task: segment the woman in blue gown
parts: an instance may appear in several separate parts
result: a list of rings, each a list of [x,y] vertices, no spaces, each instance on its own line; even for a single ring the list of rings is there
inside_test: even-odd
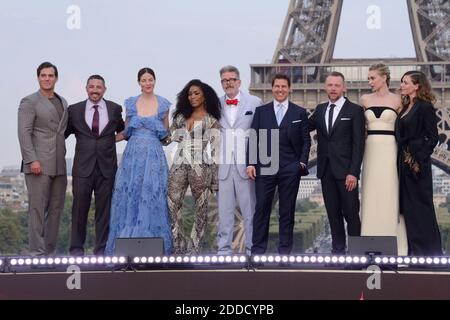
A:
[[[168,211],[167,198],[168,167],[165,155],[160,140],[167,135],[168,117],[170,102],[164,98],[154,94],[154,89],[156,77],[154,71],[149,68],[139,70],[138,81],[141,87],[142,95],[128,98],[125,102],[126,112],[126,129],[116,140],[129,139],[124,152],[121,164],[117,172],[111,207],[110,230],[105,254],[113,255],[116,238],[160,237],[164,239],[164,248],[165,254],[170,254],[172,249],[171,229]]]

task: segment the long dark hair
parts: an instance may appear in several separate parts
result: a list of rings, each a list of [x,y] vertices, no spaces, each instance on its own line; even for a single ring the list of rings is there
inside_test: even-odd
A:
[[[189,90],[192,86],[196,86],[200,88],[203,93],[205,100],[205,106],[207,113],[216,119],[220,121],[221,113],[221,106],[220,101],[215,91],[212,87],[205,83],[197,79],[189,81],[179,94],[178,93],[177,100],[176,109],[174,113],[173,118],[174,120],[178,115],[182,114],[185,119],[187,119],[191,117],[193,113],[193,108],[190,103],[188,98]]]
[[[406,72],[401,79],[402,82],[405,76],[409,76],[414,84],[419,86],[414,100],[418,100],[417,99],[429,102],[433,104],[436,102],[436,97],[433,92],[430,82],[424,73],[420,71],[413,71],[415,70]],[[411,102],[410,97],[406,95],[407,96],[402,96],[402,103],[404,107],[408,107]],[[417,101],[412,101],[413,104]]]

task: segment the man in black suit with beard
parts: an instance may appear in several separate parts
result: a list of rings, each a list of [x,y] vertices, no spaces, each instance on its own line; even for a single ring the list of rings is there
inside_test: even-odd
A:
[[[94,250],[94,255],[103,255],[109,231],[109,222],[111,201],[117,165],[116,143],[115,138],[116,134],[124,130],[124,122],[122,116],[122,107],[116,103],[102,99],[106,89],[104,78],[98,75],[89,76],[86,87],[88,99],[68,107],[69,121],[65,135],[66,139],[70,134],[76,134],[76,147],[72,172],[73,184],[72,229],[70,251],[71,255],[84,255],[84,247],[89,208],[91,203],[92,191],[95,195],[95,228],[96,238]]]
[[[317,130],[318,147],[317,158],[317,176],[321,181],[323,195],[332,234],[332,254],[346,254],[346,238],[344,220],[347,224],[347,231],[349,236],[360,236],[361,228],[359,213],[360,206],[358,184],[365,143],[365,124],[364,111],[362,107],[349,101],[344,96],[346,88],[344,75],[338,72],[333,72],[326,78],[325,89],[330,101],[317,106],[315,111],[309,120],[309,131]]]
[[[249,140],[247,174],[251,179],[256,180],[255,186],[256,194],[256,205],[253,226],[253,244],[251,254],[264,254],[267,248],[268,241],[270,217],[275,189],[278,186],[279,200],[279,238],[278,253],[283,254],[290,254],[293,244],[293,233],[296,202],[301,177],[308,174],[307,167],[311,140],[308,128],[308,119],[305,109],[289,101],[290,84],[290,78],[282,74],[277,74],[272,83],[272,90],[274,101],[260,107],[256,108],[252,126],[254,136]]]

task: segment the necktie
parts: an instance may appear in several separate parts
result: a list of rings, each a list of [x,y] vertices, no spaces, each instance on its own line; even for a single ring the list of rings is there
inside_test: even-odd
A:
[[[279,127],[283,119],[284,113],[283,106],[284,105],[280,104],[276,107],[278,108],[276,115],[276,119]]]
[[[333,125],[333,117],[334,109],[336,106],[335,104],[331,104],[330,107],[328,119],[328,134],[331,134],[331,132]]]
[[[239,99],[227,99],[226,102],[227,105],[230,106],[232,105],[237,106],[239,101],[237,100]]]
[[[95,109],[93,117],[92,126],[92,132],[96,135],[98,136],[99,134],[99,116],[98,105],[94,105],[93,108]]]

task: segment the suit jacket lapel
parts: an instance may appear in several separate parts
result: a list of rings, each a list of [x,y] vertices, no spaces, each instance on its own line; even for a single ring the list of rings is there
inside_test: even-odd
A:
[[[273,101],[270,105],[270,109],[269,113],[271,118],[272,118],[272,126],[273,128],[277,128],[279,127],[278,124],[276,117],[275,111],[274,109],[275,105]]]
[[[241,91],[240,95],[241,99],[239,102],[238,107],[238,111],[236,120],[234,124],[234,127],[240,127],[238,126],[240,122],[241,121],[242,121],[245,115],[246,107],[246,101],[245,97]]]
[[[230,125],[228,117],[225,111],[227,107],[226,102],[226,95],[224,95],[221,100],[222,108],[222,116],[220,120],[221,126],[225,128],[231,128],[231,123]]]
[[[114,115],[112,106],[110,105],[109,101],[105,100],[107,110],[108,114],[108,122],[104,129],[100,132],[100,136],[107,131],[107,129],[111,126],[113,118]]]
[[[77,118],[78,118],[77,121],[82,124],[83,128],[88,132],[92,134],[93,134],[91,129],[86,121],[86,115],[85,117],[86,111],[86,106],[87,100],[84,100],[86,101],[80,103],[74,113],[75,113]]]
[[[55,106],[54,106],[52,102],[39,91],[39,94],[41,98],[41,102],[45,107],[45,109],[49,114],[56,122],[57,123],[59,123],[61,119],[60,118]]]
[[[322,104],[324,105],[319,106],[318,114],[320,121],[320,126],[325,136],[328,136],[328,131],[327,129],[325,115],[326,117],[327,104]]]
[[[335,131],[337,126],[341,123],[340,119],[342,114],[344,113],[347,108],[348,101],[346,98],[346,101],[342,107],[338,115],[337,116],[336,120],[333,125],[332,128],[330,135],[331,136],[334,132]]]
[[[289,101],[288,108],[288,109],[285,114],[280,125],[280,127],[284,127],[289,125],[291,117],[292,112],[294,107],[292,106],[290,102]]]

